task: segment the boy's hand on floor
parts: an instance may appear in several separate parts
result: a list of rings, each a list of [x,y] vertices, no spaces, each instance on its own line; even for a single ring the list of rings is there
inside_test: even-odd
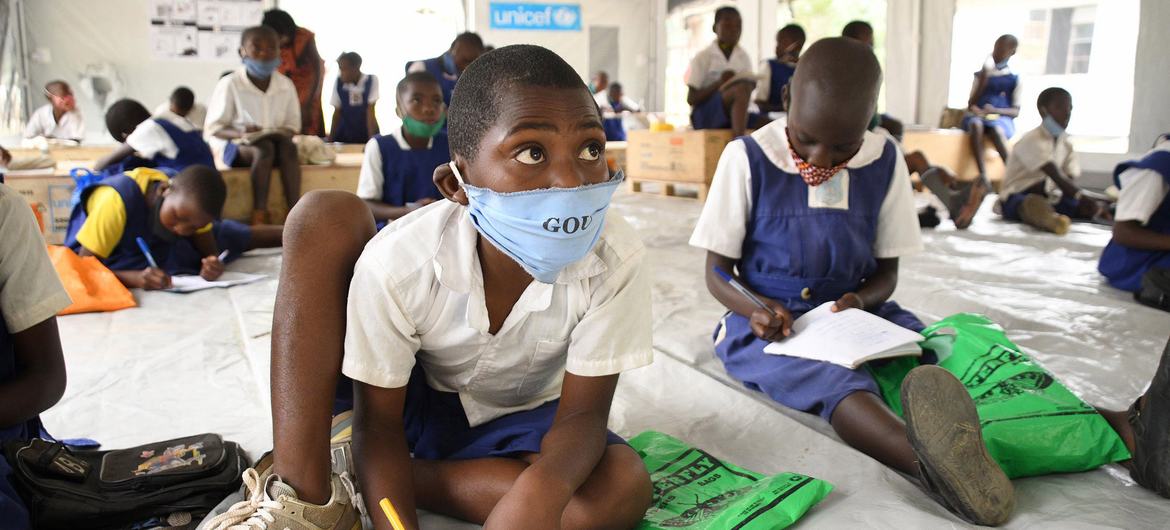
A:
[[[140,280],[142,288],[149,290],[156,290],[165,289],[171,287],[171,278],[166,272],[161,269],[155,268],[146,268],[140,272]]]
[[[224,273],[224,266],[217,256],[209,256],[201,259],[201,267],[200,276],[207,281],[213,281],[219,278]]]
[[[754,310],[750,318],[750,326],[754,334],[761,339],[771,342],[775,342],[790,336],[793,319],[790,312],[780,303],[770,300],[765,300],[765,304],[769,306],[771,312],[761,309]]]
[[[831,309],[834,313],[846,310],[851,308],[864,310],[864,304],[859,295],[851,292],[845,294],[837,301]]]

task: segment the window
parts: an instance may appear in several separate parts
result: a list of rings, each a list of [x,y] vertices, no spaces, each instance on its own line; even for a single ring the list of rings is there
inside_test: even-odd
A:
[[[1016,120],[1017,136],[1039,125],[1041,120],[1035,102],[1042,89],[1054,86],[1065,88],[1073,95],[1074,110],[1068,131],[1078,150],[1083,152],[1122,153],[1127,151],[1133,95],[1133,84],[1140,0],[957,0],[953,30],[948,106],[964,109],[972,86],[973,74],[988,58],[995,40],[1000,34],[1009,33],[1019,37],[1019,48],[1008,64],[1021,79],[1020,115]]]

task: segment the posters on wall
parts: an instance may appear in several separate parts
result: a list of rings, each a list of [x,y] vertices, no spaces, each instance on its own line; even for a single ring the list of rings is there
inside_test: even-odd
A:
[[[151,25],[150,40],[153,56],[160,59],[195,59],[210,60],[235,59],[239,45],[240,32],[247,27],[259,24],[263,11],[262,0],[149,0],[149,17]]]

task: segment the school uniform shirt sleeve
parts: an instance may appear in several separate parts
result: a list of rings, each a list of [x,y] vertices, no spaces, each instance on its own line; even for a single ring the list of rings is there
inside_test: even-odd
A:
[[[30,117],[24,131],[24,138],[29,139],[41,136],[47,136],[52,129],[52,119],[51,108],[48,104],[38,108]],[[46,128],[46,110],[48,114],[48,125]]]
[[[365,146],[363,162],[360,169],[358,186],[356,194],[360,199],[367,200],[381,201],[383,196],[383,189],[385,177],[382,168],[382,155],[376,138],[371,138]]]
[[[356,264],[348,295],[346,328],[342,372],[352,379],[383,388],[400,388],[407,384],[421,343],[414,323],[408,314],[387,270],[391,268],[371,252],[364,252]]]
[[[621,103],[623,107],[631,112],[641,112],[642,110],[639,104],[634,101],[626,96],[622,96]]]
[[[376,75],[370,74],[369,76],[371,80],[370,83],[370,90],[368,96],[368,100],[369,104],[373,104],[379,99],[380,95],[379,83],[379,79]]]
[[[0,245],[0,310],[3,314],[4,322],[10,333],[20,333],[54,316],[72,302],[58,278],[46,250],[46,244],[27,201],[12,189],[0,183]]]
[[[1009,159],[1016,158],[1018,162],[1025,171],[1030,172],[1037,171],[1048,163],[1053,161],[1054,153],[1054,143],[1049,135],[1036,133],[1029,134],[1022,138],[1012,148]]]
[[[85,137],[85,124],[83,116],[77,109],[66,114],[62,119],[63,138],[70,139],[81,139]]]
[[[406,70],[406,74],[426,71],[426,65],[424,61],[414,61],[409,64]]]
[[[335,108],[340,109],[341,103],[340,91],[345,89],[343,88],[339,89],[337,83],[333,83],[331,87],[330,105]]]
[[[726,146],[717,165],[707,200],[704,205],[689,244],[734,259],[739,259],[742,255],[742,248],[751,209],[751,173],[743,141],[733,141]]]
[[[205,121],[203,127],[205,137],[209,139],[222,130],[231,128],[236,115],[235,100],[233,93],[232,82],[233,73],[220,79],[209,100]]]
[[[896,258],[916,253],[923,249],[923,245],[908,171],[902,153],[898,150],[895,163],[894,174],[885,198],[879,211],[877,231],[874,246],[874,254],[877,259]]]
[[[284,119],[278,126],[290,129],[299,134],[302,128],[301,117],[301,109],[300,104],[295,87],[288,78],[283,78],[283,84],[286,85],[281,95],[284,100],[284,105],[285,109],[282,115]]]
[[[1079,156],[1074,147],[1066,136],[1060,140],[1066,144],[1068,154],[1061,169],[1064,174],[1070,178],[1075,180],[1081,176],[1081,168],[1079,162]]]
[[[1116,222],[1129,221],[1136,221],[1143,225],[1147,224],[1152,216],[1157,210],[1170,192],[1170,186],[1158,172],[1149,169],[1131,168],[1121,173],[1119,177],[1120,185],[1119,195],[1114,216]]]
[[[650,364],[653,358],[651,334],[652,327],[650,287],[644,268],[644,249],[640,249],[621,263],[618,269],[601,278],[599,286],[593,290],[588,308],[571,333],[566,362],[566,371],[576,375],[593,377],[611,375]]]
[[[703,81],[706,76],[709,63],[709,55],[703,51],[701,51],[694,56],[690,62],[687,70],[684,75],[684,82],[690,87],[697,89],[703,88]]]
[[[127,220],[127,216],[125,206],[121,197],[114,188],[107,186],[101,186],[91,192],[86,203],[87,216],[85,221],[76,236],[78,242],[85,248],[102,259],[109,257],[121,239]]]
[[[178,154],[178,148],[170,136],[154,119],[148,119],[139,124],[127,138],[125,143],[145,158],[152,158],[157,155],[172,159],[176,158]]]

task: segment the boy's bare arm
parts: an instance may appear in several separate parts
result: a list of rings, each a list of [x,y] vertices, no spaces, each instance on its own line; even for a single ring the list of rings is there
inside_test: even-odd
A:
[[[485,523],[485,528],[558,528],[565,509],[575,492],[589,477],[605,452],[607,432],[606,427],[613,395],[618,381],[618,374],[590,378],[565,372],[561,398],[553,425],[543,439],[540,452],[533,463],[518,477],[511,490],[501,499]]]
[[[897,285],[899,258],[879,258],[877,262],[877,267],[874,273],[864,281],[863,286],[853,293],[847,293],[838,300],[835,310],[840,310],[848,308],[855,308],[869,310],[875,309],[885,303],[893,293]]]
[[[406,439],[403,420],[406,392],[406,388],[386,389],[354,381],[355,403],[354,413],[353,446],[356,460],[362,462],[358,473],[365,504],[369,509],[376,528],[380,530],[393,530],[378,506],[382,498],[388,498],[408,528],[418,528],[411,459]]]
[[[55,317],[51,317],[21,332],[12,334],[16,363],[19,368],[16,377],[0,384],[0,425],[14,425],[27,420],[48,409],[60,399],[66,386],[66,371]]]
[[[1116,222],[1112,230],[1113,240],[1124,246],[1140,250],[1163,251],[1170,251],[1170,235],[1157,232],[1147,228],[1137,221],[1129,220]]]

